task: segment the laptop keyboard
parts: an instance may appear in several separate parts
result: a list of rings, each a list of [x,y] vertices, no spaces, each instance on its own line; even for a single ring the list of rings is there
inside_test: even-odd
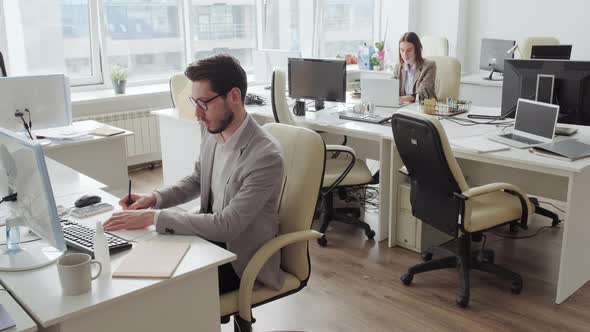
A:
[[[543,142],[539,141],[521,136],[514,134],[505,134],[499,136],[501,137],[513,140],[526,144],[533,145],[542,143]]]

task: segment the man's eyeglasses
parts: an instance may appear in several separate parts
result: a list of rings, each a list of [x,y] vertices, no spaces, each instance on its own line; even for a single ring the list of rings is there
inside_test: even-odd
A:
[[[198,107],[199,107],[205,111],[208,111],[208,105],[206,105],[215,99],[221,96],[223,96],[226,94],[219,94],[215,96],[206,100],[198,99],[194,99],[190,96],[188,96],[189,99],[191,103],[195,108]]]

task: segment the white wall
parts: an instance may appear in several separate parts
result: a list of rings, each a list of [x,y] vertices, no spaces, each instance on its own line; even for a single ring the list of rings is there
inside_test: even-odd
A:
[[[449,55],[453,56],[457,55],[458,30],[459,24],[459,8],[460,0],[413,0],[410,9],[409,15],[410,19],[409,30],[417,33],[419,37],[426,36],[438,36],[447,37],[449,44]]]
[[[411,4],[415,0],[382,0],[381,5],[381,30],[384,31],[384,35],[385,37],[386,25],[388,25],[385,40],[385,54],[386,65],[392,65],[398,61],[398,42],[401,35],[409,30],[409,18],[408,14]]]
[[[590,38],[588,34],[590,30],[590,21],[588,17],[590,10],[590,0],[568,0],[564,1],[546,0],[468,0],[467,11],[467,30],[466,61],[463,68],[474,70],[478,69],[481,43],[481,38],[493,38],[510,39],[518,41],[524,37],[533,36],[546,36],[558,38],[562,44],[572,44],[572,60],[590,60]]]

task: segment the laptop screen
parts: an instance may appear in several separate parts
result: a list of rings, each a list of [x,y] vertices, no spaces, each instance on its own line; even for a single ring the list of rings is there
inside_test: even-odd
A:
[[[519,99],[518,103],[515,123],[514,128],[516,130],[550,139],[553,138],[557,116],[559,110],[559,106],[531,101],[523,99]]]

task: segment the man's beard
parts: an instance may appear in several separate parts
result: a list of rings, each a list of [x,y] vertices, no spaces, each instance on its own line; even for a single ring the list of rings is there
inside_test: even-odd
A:
[[[234,116],[233,112],[229,111],[226,109],[224,109],[224,117],[221,119],[219,127],[210,129],[208,128],[209,133],[213,134],[217,134],[223,132],[230,125],[233,120]]]

